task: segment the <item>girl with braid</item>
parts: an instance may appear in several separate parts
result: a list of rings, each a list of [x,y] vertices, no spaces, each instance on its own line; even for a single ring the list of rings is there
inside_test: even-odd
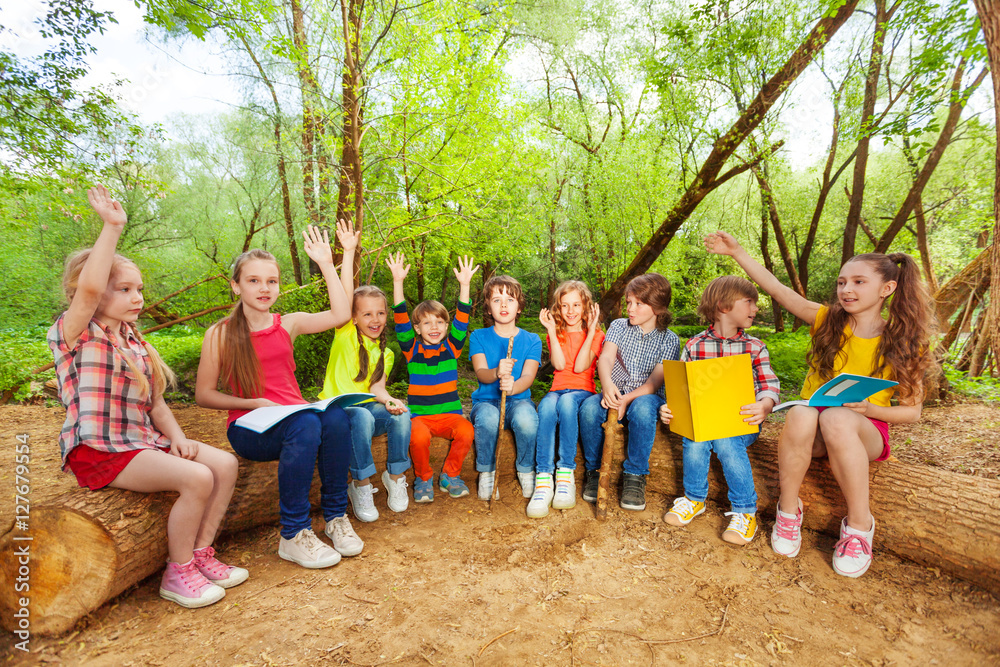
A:
[[[387,322],[390,310],[386,295],[377,287],[367,284],[354,289],[352,269],[360,235],[349,222],[339,221],[337,235],[344,251],[341,276],[345,294],[353,294],[350,320],[336,329],[320,399],[325,399],[346,393],[363,392],[375,394],[375,400],[346,408],[351,423],[352,447],[349,469],[353,480],[348,487],[348,494],[356,517],[363,522],[373,522],[380,516],[372,500],[375,490],[370,478],[377,472],[370,447],[373,436],[388,434],[387,461],[381,479],[386,488],[388,508],[395,512],[404,512],[408,506],[407,484],[405,473],[411,466],[409,452],[411,417],[405,404],[389,395],[386,389],[386,381],[394,361],[393,351],[387,348]]]

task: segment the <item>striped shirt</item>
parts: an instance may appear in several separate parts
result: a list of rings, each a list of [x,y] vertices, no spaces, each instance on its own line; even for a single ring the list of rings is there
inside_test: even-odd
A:
[[[416,336],[408,315],[405,301],[393,307],[396,337],[407,363],[409,374],[408,405],[412,416],[463,413],[457,390],[457,361],[461,354],[467,335],[471,304],[459,301],[455,317],[452,321],[447,339],[435,345],[428,345]]]
[[[70,348],[64,338],[64,313],[48,331],[47,340],[54,357],[60,399],[67,411],[59,441],[64,471],[67,454],[77,445],[86,445],[98,451],[112,453],[169,446],[171,441],[154,427],[149,414],[152,404],[150,395],[140,393],[140,387],[123,355],[127,354],[152,387],[151,365],[147,362],[147,352],[130,325],[126,324],[117,334],[94,317],[81,333],[74,347]]]
[[[779,380],[770,366],[768,350],[762,341],[745,333],[744,329],[739,329],[736,335],[730,338],[721,338],[711,325],[709,329],[689,339],[685,345],[680,361],[700,360],[744,354],[751,354],[756,399],[758,402],[769,397],[776,403],[780,401],[778,393],[780,389]]]
[[[671,331],[655,329],[646,335],[638,325],[629,325],[627,317],[612,321],[605,337],[605,344],[614,343],[618,348],[615,362],[612,367],[611,379],[621,393],[625,394],[634,390],[646,382],[657,366],[665,360],[677,360],[680,352],[679,337]],[[664,389],[662,383],[655,393],[664,398]]]

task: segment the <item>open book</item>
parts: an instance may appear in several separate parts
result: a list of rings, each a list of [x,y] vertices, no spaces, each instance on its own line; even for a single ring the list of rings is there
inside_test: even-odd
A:
[[[342,407],[347,407],[373,399],[375,395],[368,393],[347,393],[312,403],[306,404],[282,406],[270,406],[255,409],[237,419],[234,424],[259,433],[265,432],[290,415],[304,410],[325,411],[329,405],[333,404]]]
[[[839,407],[846,403],[854,403],[863,401],[882,390],[897,385],[897,382],[878,378],[842,373],[824,384],[816,390],[808,400],[799,400],[789,401],[776,405],[772,411],[776,411],[789,408],[795,405],[805,405],[813,407]]]
[[[755,399],[751,354],[739,354],[730,356],[684,362],[668,360],[663,361],[666,401],[673,415],[670,425],[671,431],[697,442],[758,433],[759,427],[745,422],[746,415],[740,414],[742,406],[754,403]]]

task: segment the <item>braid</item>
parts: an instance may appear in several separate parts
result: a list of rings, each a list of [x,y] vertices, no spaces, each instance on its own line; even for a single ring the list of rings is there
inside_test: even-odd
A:
[[[361,382],[367,377],[369,360],[367,352],[363,342],[363,335],[359,327],[355,326],[358,346],[358,364],[359,370],[357,375],[354,379],[355,382]]]
[[[372,383],[377,383],[385,376],[385,352],[387,345],[387,330],[384,326],[379,337],[379,358],[372,376]]]

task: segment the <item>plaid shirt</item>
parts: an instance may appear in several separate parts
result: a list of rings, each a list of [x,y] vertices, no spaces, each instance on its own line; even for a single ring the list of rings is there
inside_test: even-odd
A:
[[[700,360],[748,353],[751,355],[756,399],[758,402],[769,397],[777,404],[779,400],[779,381],[771,368],[767,348],[762,341],[746,334],[741,328],[733,338],[721,338],[711,325],[709,329],[689,339],[685,345],[680,361]]]
[[[151,368],[147,362],[147,352],[130,325],[117,334],[94,317],[80,335],[73,349],[67,345],[63,329],[64,319],[63,314],[48,331],[47,340],[53,352],[60,398],[67,411],[59,442],[65,471],[66,457],[72,448],[82,444],[102,452],[112,453],[169,446],[171,441],[153,426],[149,413],[152,406],[149,395],[139,394],[139,387],[122,354],[128,353],[152,386]],[[119,347],[119,338],[124,338],[123,343],[128,352]]]
[[[615,362],[612,366],[611,380],[623,395],[644,384],[656,367],[666,360],[677,360],[680,349],[679,338],[673,331],[656,329],[645,335],[639,326],[629,325],[627,317],[612,321],[605,337],[605,343],[614,343],[618,348]],[[661,398],[665,395],[662,383],[656,392]]]

